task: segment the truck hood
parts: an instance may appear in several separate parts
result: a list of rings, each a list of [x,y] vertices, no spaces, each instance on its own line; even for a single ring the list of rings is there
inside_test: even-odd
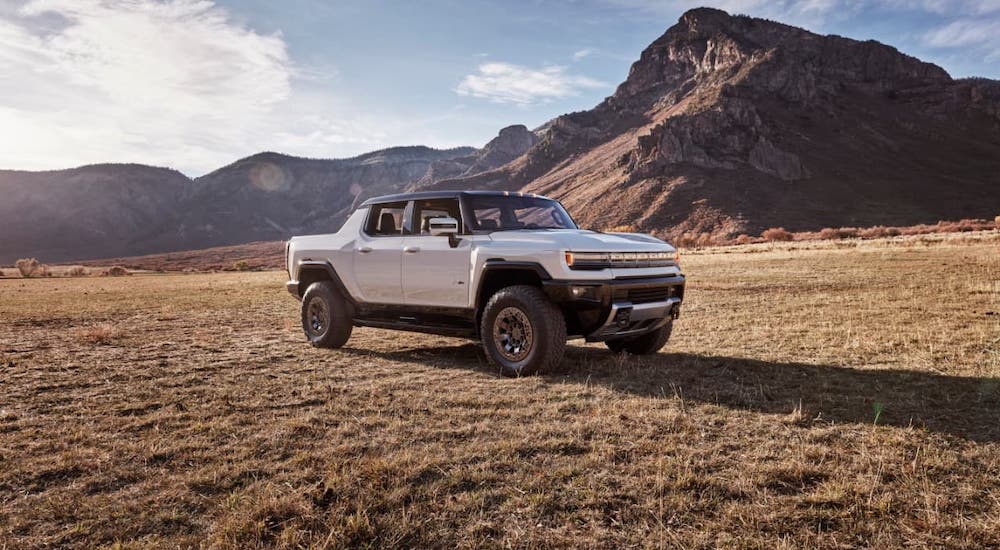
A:
[[[675,248],[663,241],[649,235],[634,233],[601,233],[587,230],[560,229],[556,230],[523,230],[497,231],[490,234],[491,240],[500,243],[522,244],[528,246],[562,249],[576,251],[617,252],[673,252]]]

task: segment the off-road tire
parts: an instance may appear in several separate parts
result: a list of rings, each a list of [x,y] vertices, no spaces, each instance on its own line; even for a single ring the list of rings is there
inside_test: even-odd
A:
[[[480,326],[480,335],[486,356],[491,363],[499,367],[501,374],[505,376],[524,376],[546,371],[558,365],[563,357],[567,337],[565,319],[560,309],[550,301],[540,288],[524,285],[504,287],[490,297],[484,309]],[[496,330],[502,331],[510,324],[503,320],[497,326],[497,319],[503,313],[506,319],[513,318],[521,323],[527,321],[527,330],[521,330],[522,335],[530,333],[530,337],[524,337],[529,343],[513,353],[495,337]]]
[[[353,327],[351,304],[344,298],[331,281],[320,281],[310,284],[302,298],[301,315],[302,326],[306,337],[312,346],[324,348],[339,348],[347,342],[351,335]]]
[[[672,331],[672,320],[667,322],[664,326],[649,333],[637,337],[609,340],[605,342],[606,346],[614,353],[620,353],[625,352],[635,355],[647,355],[656,353],[665,346],[669,339]]]

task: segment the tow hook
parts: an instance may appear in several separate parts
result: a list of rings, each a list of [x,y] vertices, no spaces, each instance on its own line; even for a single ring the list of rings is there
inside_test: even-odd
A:
[[[630,323],[630,316],[632,311],[632,307],[627,307],[618,310],[615,316],[614,320],[619,329],[624,329],[628,327]]]
[[[674,320],[679,319],[680,313],[681,304],[679,303],[678,303],[673,305],[670,312],[670,318]]]

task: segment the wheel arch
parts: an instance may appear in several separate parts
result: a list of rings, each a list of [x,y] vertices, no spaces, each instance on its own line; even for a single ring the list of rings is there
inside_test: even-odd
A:
[[[328,261],[321,261],[305,260],[298,263],[298,284],[299,296],[303,296],[310,285],[319,281],[328,280],[332,282],[336,288],[347,301],[354,305],[355,301],[347,290],[342,280],[331,263]]]
[[[543,289],[543,282],[552,278],[542,265],[536,262],[516,261],[509,261],[497,259],[492,259],[486,261],[481,271],[476,292],[475,306],[476,316],[476,326],[478,327],[485,306],[490,297],[501,289],[509,286],[522,285],[536,286]]]

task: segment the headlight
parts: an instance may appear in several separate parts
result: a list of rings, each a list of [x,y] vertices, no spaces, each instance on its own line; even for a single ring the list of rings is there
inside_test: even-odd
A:
[[[573,252],[567,251],[565,254],[566,263],[572,269],[604,269],[610,267],[610,254],[606,253],[586,252]]]

